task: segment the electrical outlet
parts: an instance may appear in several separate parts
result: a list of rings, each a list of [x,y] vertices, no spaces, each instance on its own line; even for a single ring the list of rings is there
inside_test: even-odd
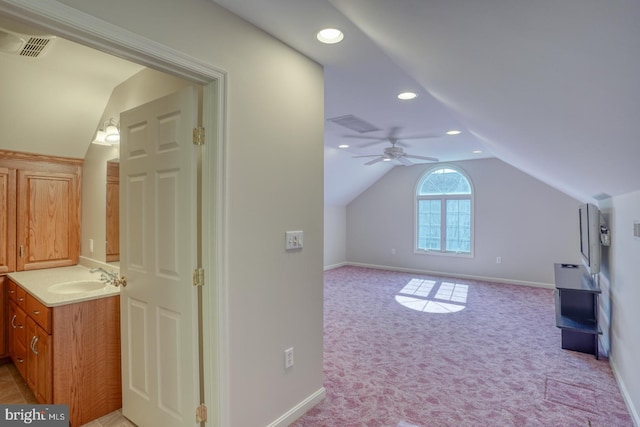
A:
[[[295,348],[291,347],[285,350],[285,369],[287,369],[291,368],[294,364],[294,349]]]

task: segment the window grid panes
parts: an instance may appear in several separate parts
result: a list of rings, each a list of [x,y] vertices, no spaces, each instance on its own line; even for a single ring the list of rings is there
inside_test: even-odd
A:
[[[416,245],[418,250],[465,254],[470,254],[472,246],[472,195],[470,182],[460,171],[450,168],[441,168],[430,172],[424,176],[418,186],[417,202]]]

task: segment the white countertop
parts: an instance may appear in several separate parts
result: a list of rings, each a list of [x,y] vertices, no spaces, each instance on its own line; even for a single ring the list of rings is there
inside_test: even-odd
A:
[[[95,281],[100,279],[100,272],[90,273],[90,269],[81,265],[74,266],[35,270],[9,273],[8,277],[13,281],[35,297],[46,306],[51,307],[72,303],[113,296],[119,294],[119,288],[112,285],[105,284],[105,287],[93,291],[64,294],[49,292],[49,287],[62,283],[84,281]]]

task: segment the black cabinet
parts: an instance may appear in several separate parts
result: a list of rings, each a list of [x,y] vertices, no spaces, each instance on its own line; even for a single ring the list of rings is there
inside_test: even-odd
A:
[[[583,266],[572,264],[554,264],[556,291],[555,297],[556,315],[556,325],[561,329],[562,337],[562,348],[575,351],[592,354],[597,358],[599,357],[598,343],[600,331],[598,324],[598,300],[601,290]]]

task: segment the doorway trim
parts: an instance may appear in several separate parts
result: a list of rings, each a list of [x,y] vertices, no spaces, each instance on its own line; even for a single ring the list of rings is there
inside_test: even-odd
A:
[[[176,50],[56,1],[44,0],[32,0],[27,3],[19,0],[0,0],[0,14],[94,49],[203,85],[203,124],[208,130],[202,156],[202,178],[204,183],[201,202],[202,226],[201,232],[202,246],[202,266],[207,273],[206,284],[203,288],[203,335],[201,343],[204,361],[204,370],[201,374],[205,393],[205,403],[208,408],[210,426],[214,427],[228,425],[229,416],[228,387],[228,336],[226,276],[224,248],[226,239],[225,229],[226,171],[225,129],[226,119],[226,74],[216,67]]]

